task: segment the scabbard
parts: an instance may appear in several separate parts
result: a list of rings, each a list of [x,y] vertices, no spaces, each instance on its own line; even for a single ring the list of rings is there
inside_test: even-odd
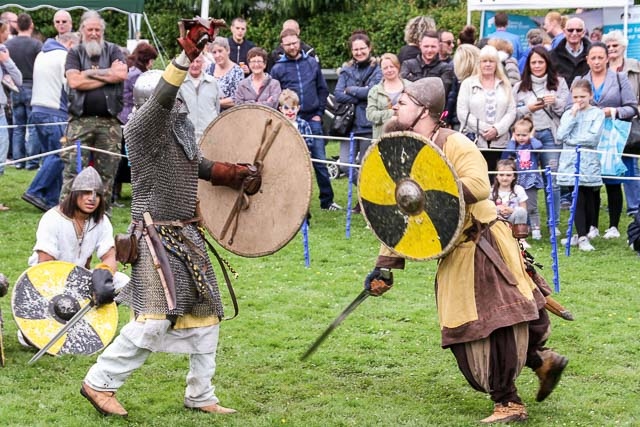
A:
[[[560,304],[560,303],[550,296],[546,296],[546,301],[545,308],[550,312],[560,317],[565,320],[572,321],[574,320],[572,313]]]
[[[170,267],[169,260],[164,246],[156,230],[149,212],[145,212],[143,215],[145,232],[144,235],[156,269],[160,277],[160,280],[163,287],[169,310],[176,309],[176,294],[174,277]]]

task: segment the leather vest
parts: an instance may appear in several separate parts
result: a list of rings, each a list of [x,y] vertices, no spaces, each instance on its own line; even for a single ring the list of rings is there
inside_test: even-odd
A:
[[[94,90],[102,90],[106,99],[107,109],[109,113],[112,117],[116,117],[123,107],[123,94],[124,82],[113,84],[106,84],[100,88]],[[71,89],[70,87],[69,92],[69,111],[73,116],[80,117],[83,115],[85,97],[87,91]],[[111,67],[111,52],[119,47],[112,43],[105,41],[99,60],[98,65],[98,69],[107,69]],[[83,46],[79,45],[73,49],[78,53],[80,61],[80,71],[91,69],[94,65]]]

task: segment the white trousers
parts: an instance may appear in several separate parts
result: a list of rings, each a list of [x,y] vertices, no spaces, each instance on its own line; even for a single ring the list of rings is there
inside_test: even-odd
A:
[[[98,391],[115,391],[119,389],[133,372],[142,365],[153,351],[145,346],[137,346],[130,337],[143,335],[150,348],[154,348],[154,341],[161,341],[170,328],[170,322],[166,320],[154,320],[144,323],[133,321],[124,326],[116,339],[103,352],[88,372],[84,380],[89,386]],[[219,328],[216,324],[213,330],[216,345],[212,353],[190,354],[189,371],[186,378],[186,387],[184,401],[184,405],[191,408],[196,408],[218,403],[218,399],[215,395],[215,389],[211,381],[215,373],[216,364],[215,360]]]

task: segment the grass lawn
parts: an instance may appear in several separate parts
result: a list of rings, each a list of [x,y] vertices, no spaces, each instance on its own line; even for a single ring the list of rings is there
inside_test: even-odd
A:
[[[185,410],[181,405],[189,357],[181,355],[153,354],[120,390],[117,396],[130,413],[128,420],[102,418],[79,393],[80,382],[97,357],[66,356],[59,358],[45,356],[32,366],[26,364],[35,352],[18,345],[9,296],[0,300],[4,321],[4,337],[7,366],[0,369],[0,426],[86,426],[90,425],[173,426],[472,426],[491,413],[492,403],[486,395],[471,390],[457,368],[452,353],[441,349],[433,286],[436,262],[409,262],[405,271],[395,271],[395,288],[380,298],[368,298],[305,363],[298,358],[362,288],[362,280],[375,261],[378,244],[361,216],[353,216],[350,239],[345,239],[345,212],[321,212],[314,188],[310,234],[311,266],[305,269],[301,236],[296,236],[284,249],[269,257],[245,259],[226,253],[227,258],[241,276],[234,283],[241,311],[237,319],[223,323],[217,361],[216,392],[223,405],[238,409],[236,416],[210,416]],[[594,239],[595,252],[560,255],[561,293],[555,297],[573,312],[576,321],[568,322],[552,316],[554,331],[549,344],[571,360],[560,384],[546,402],[536,403],[537,379],[526,367],[518,382],[519,392],[529,407],[529,426],[640,426],[640,313],[640,258],[624,244],[625,238],[610,241]],[[41,212],[19,199],[35,173],[8,167],[0,182],[0,201],[12,209],[0,214],[0,271],[8,276],[12,285],[26,268]],[[548,267],[542,273],[551,282],[550,245],[545,231],[541,242],[532,242],[532,253]],[[125,231],[128,220],[128,208],[114,209],[113,223],[117,233]],[[334,182],[337,203],[346,206],[347,182],[343,178]],[[127,307],[120,307],[120,324],[128,319]],[[607,212],[602,208],[601,231],[607,223]],[[630,218],[624,217],[620,229],[625,232]],[[567,213],[563,211],[562,228],[566,227]],[[230,312],[228,292],[222,290]]]

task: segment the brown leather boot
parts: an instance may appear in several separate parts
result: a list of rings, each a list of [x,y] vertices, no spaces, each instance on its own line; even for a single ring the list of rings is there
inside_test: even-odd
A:
[[[525,405],[513,402],[509,402],[505,404],[497,403],[494,406],[494,411],[492,415],[479,421],[482,423],[496,423],[517,422],[521,422],[527,420],[528,416]]]
[[[90,387],[90,386],[83,382],[80,392],[95,408],[97,411],[106,416],[115,415],[126,417],[128,413],[115,397],[115,392],[108,392],[98,391]]]
[[[541,356],[543,360],[542,366],[535,370],[535,372],[539,379],[540,386],[536,398],[536,402],[541,402],[549,396],[558,383],[563,371],[568,363],[568,359],[553,351],[548,349],[541,351]]]
[[[229,408],[224,407],[216,403],[202,407],[186,407],[189,409],[207,413],[213,413],[222,415],[226,415],[233,414],[237,412],[235,409]]]

